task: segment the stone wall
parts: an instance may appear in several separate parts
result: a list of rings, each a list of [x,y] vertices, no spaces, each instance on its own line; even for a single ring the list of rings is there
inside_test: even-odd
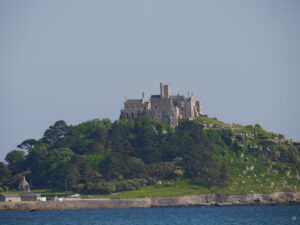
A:
[[[161,207],[195,206],[206,206],[217,205],[221,206],[240,205],[279,205],[300,204],[300,192],[295,193],[287,192],[279,192],[272,194],[260,194],[238,195],[218,195],[214,194],[208,195],[191,196],[171,197],[144,198],[138,199],[99,199],[63,201],[62,202],[56,201],[38,202],[40,201],[32,202],[10,202],[0,203],[0,210],[47,210],[82,209],[109,208],[138,208]]]
[[[150,199],[128,199],[124,200],[120,199],[106,199],[102,200],[100,199],[98,200],[83,200],[61,201],[49,201],[43,202],[39,201],[23,202],[12,202],[0,203],[0,210],[54,210],[75,209],[85,209],[108,208],[150,208]]]
[[[287,192],[280,192],[272,194],[260,194],[238,195],[219,195],[213,194],[209,195],[189,196],[174,197],[162,198],[151,198],[151,207],[156,207],[177,206],[186,206],[207,205],[205,206],[214,205],[226,206],[229,205],[268,205],[287,204],[294,203],[300,204],[300,192],[295,193]]]

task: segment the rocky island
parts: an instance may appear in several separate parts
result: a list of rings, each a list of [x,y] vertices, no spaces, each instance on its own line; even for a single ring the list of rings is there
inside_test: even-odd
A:
[[[4,162],[0,162],[0,195],[5,196],[1,198],[0,209],[33,209],[104,208],[182,206],[205,205],[257,205],[298,204],[300,188],[300,143],[287,138],[284,135],[266,131],[259,124],[251,125],[229,124],[203,114],[201,101],[195,99],[195,96],[171,95],[170,85],[161,84],[161,95],[152,95],[147,102],[144,96],[140,99],[125,99],[119,120],[97,119],[74,125],[68,125],[60,119],[47,129],[39,140],[27,139],[18,145],[18,149],[8,153]],[[31,190],[48,201],[25,201],[19,196],[6,201],[5,194],[26,192]],[[77,192],[83,197],[72,199],[64,197]],[[64,201],[53,201],[55,195]]]

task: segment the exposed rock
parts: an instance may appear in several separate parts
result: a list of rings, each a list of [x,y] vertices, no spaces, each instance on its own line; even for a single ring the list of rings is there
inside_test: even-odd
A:
[[[286,188],[287,184],[288,184],[286,180],[285,179],[282,183],[284,188],[285,186]]]
[[[278,161],[280,157],[280,152],[278,151],[274,151],[270,153],[270,158],[275,161]]]
[[[300,158],[294,155],[289,155],[291,156],[284,156],[280,157],[280,160],[284,162],[293,163],[300,163]]]
[[[291,172],[291,168],[288,168],[288,170],[286,170],[286,176],[289,177],[290,177]]]
[[[234,134],[236,135],[234,136],[236,140],[239,140],[237,141],[242,142],[245,138],[245,134],[241,133],[236,133],[238,134]]]
[[[274,175],[274,176],[278,175],[278,171],[276,170],[270,170],[269,173],[269,175]]]
[[[254,166],[250,166],[248,167],[247,165],[246,170],[249,171],[253,171],[254,170]]]
[[[278,139],[283,142],[287,139],[285,137],[283,134],[278,134]]]
[[[258,152],[259,150],[258,146],[254,146],[256,147],[249,147],[249,152],[254,153]]]

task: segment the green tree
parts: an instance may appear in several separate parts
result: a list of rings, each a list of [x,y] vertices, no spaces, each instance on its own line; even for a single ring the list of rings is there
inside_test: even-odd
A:
[[[151,126],[152,127],[145,127],[139,131],[139,132],[136,137],[135,142],[135,156],[142,159],[147,163],[159,162],[162,158],[162,153],[160,148],[158,144],[159,137],[156,132],[155,128]]]
[[[8,164],[8,165],[12,172],[14,174],[19,173],[22,168],[24,162],[25,156],[25,152],[21,150],[13,150],[7,154],[5,159]]]
[[[98,180],[102,177],[100,173],[96,170],[92,169],[92,168],[88,162],[85,158],[86,157],[75,155],[77,156],[72,157],[71,161],[72,165],[77,168],[78,172],[79,172],[77,180],[78,183],[83,183],[94,182],[92,183],[98,182]]]
[[[3,184],[7,184],[7,183],[11,176],[11,171],[8,167],[7,165],[2,162],[0,162],[0,185]]]
[[[176,169],[175,165],[173,163],[169,162],[161,162],[157,163],[154,163],[150,164],[148,168],[149,174],[151,177],[159,179],[170,179],[174,178],[174,172]]]
[[[62,120],[58,120],[60,121],[56,121],[53,126],[51,126],[46,130],[42,139],[41,140],[42,142],[47,143],[53,145],[55,144],[62,138],[66,135],[68,131],[68,127],[66,123]]]
[[[134,137],[132,130],[134,125],[133,121],[125,120],[120,120],[120,122],[115,122],[112,127],[112,128],[109,132],[109,137],[110,149],[114,152],[120,152],[128,154],[132,154],[132,153],[134,149],[132,143],[132,141]]]
[[[34,146],[38,144],[39,142],[37,140],[33,139],[26,139],[28,140],[24,140],[21,144],[20,143],[17,147],[21,149],[27,150],[29,153],[34,147]]]
[[[31,172],[31,174],[30,179],[31,179],[34,186],[35,187],[46,188],[48,185],[48,181],[49,177],[48,174],[49,170],[49,166],[45,163],[49,155],[49,151],[48,148],[51,147],[47,144],[38,144],[38,145],[34,147],[30,153],[28,155],[25,162],[26,168],[28,168]]]
[[[63,148],[68,147],[76,152],[77,152],[76,150],[78,147],[78,142],[80,138],[80,133],[76,126],[70,126],[68,127],[68,131],[64,136],[64,137],[58,140],[56,144],[56,147],[59,148]]]
[[[57,168],[55,171],[55,179],[53,183],[53,188],[55,189],[68,191],[72,189],[72,187],[78,183],[78,180],[80,176],[80,174],[77,167],[75,165],[68,161],[64,162],[62,162]]]
[[[230,179],[229,175],[227,171],[227,169],[224,163],[222,163],[220,170],[220,180],[218,184],[220,185],[218,186],[227,186],[228,182],[229,184]]]

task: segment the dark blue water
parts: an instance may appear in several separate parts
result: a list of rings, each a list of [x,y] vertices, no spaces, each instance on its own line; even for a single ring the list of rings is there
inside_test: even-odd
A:
[[[285,224],[300,224],[300,206],[267,206],[263,207],[203,207],[181,208],[160,208],[138,209],[105,209],[83,210],[68,210],[60,211],[56,210],[50,211],[31,212],[25,211],[0,211],[0,224],[3,225],[74,225],[110,225],[112,224],[133,225],[152,224],[150,225],[171,224],[181,224],[185,225],[204,224],[216,225],[223,224],[237,224],[241,225],[256,224],[270,224],[274,225]]]

